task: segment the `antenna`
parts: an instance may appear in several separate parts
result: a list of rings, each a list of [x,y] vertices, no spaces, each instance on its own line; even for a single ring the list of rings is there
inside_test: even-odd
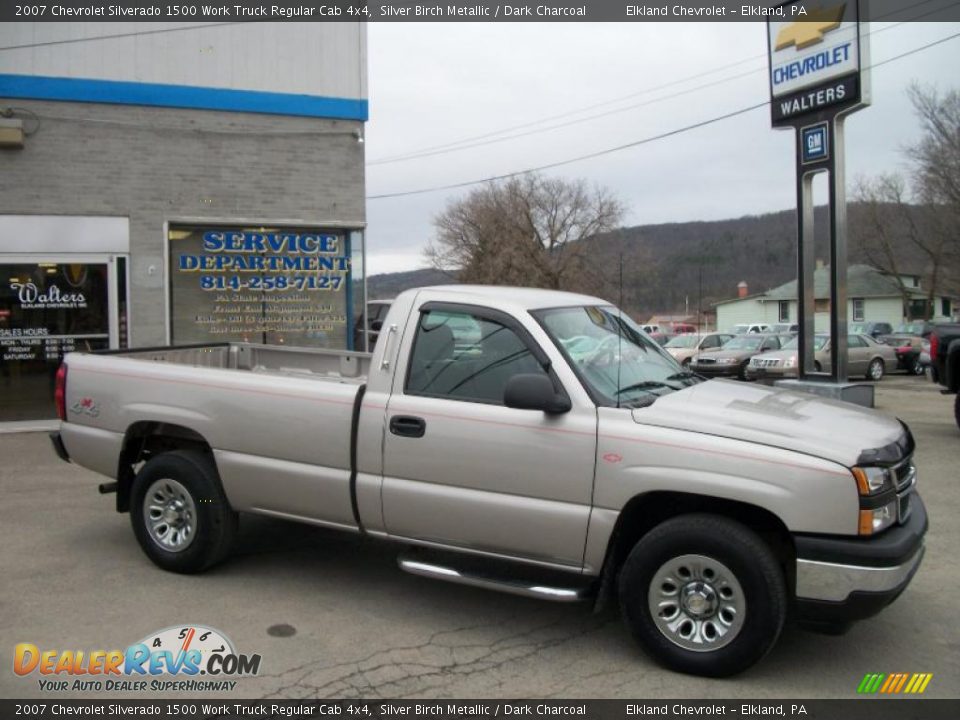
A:
[[[618,302],[617,304],[618,314],[618,325],[617,330],[618,334],[617,375],[617,408],[620,409],[621,387],[622,349],[623,327],[622,315],[623,295],[623,253],[620,251],[619,258]]]

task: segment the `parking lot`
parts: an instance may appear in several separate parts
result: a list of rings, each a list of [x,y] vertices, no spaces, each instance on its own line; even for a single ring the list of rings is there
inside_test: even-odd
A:
[[[210,625],[230,636],[239,652],[262,654],[261,675],[240,680],[232,697],[376,697],[737,698],[853,698],[865,672],[933,672],[926,697],[957,697],[960,690],[960,636],[956,625],[957,594],[960,589],[960,493],[957,488],[960,433],[953,421],[952,401],[923,377],[888,376],[877,387],[877,410],[903,418],[916,434],[919,484],[931,521],[925,562],[910,587],[896,603],[840,638],[816,635],[788,627],[770,656],[745,674],[729,680],[709,680],[673,674],[657,667],[632,643],[615,613],[593,614],[589,605],[557,605],[408,576],[395,568],[396,547],[322,529],[245,516],[233,559],[202,576],[164,574],[149,562],[133,539],[128,516],[113,512],[114,496],[99,496],[95,486],[105,479],[56,459],[45,434],[0,435],[0,539],[4,575],[0,588],[0,633],[7,671],[0,672],[0,696],[41,697],[36,678],[18,678],[9,669],[14,644],[27,641],[45,649],[122,649],[159,629],[190,623]]]

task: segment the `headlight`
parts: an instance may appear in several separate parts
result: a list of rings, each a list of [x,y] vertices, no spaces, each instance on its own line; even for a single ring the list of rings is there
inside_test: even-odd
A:
[[[875,495],[887,489],[893,488],[894,485],[891,471],[886,468],[878,467],[854,467],[852,470],[853,474],[856,479],[858,488],[860,495]]]
[[[859,535],[870,535],[875,534],[884,530],[896,522],[897,518],[897,498],[892,501],[874,509],[861,509],[859,515]]]
[[[797,356],[790,356],[785,359],[783,366],[785,368],[794,368],[797,364]]]

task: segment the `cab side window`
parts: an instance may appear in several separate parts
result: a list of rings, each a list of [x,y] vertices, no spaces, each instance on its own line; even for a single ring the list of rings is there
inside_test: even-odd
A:
[[[523,340],[510,328],[493,320],[467,313],[442,311],[426,311],[421,313],[414,342],[405,388],[407,394],[445,398],[502,405],[507,381],[516,374],[531,373],[546,374]]]

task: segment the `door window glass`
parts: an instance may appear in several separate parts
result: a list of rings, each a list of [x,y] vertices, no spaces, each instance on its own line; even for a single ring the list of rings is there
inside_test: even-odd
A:
[[[414,343],[406,386],[407,394],[450,398],[460,400],[502,404],[507,381],[516,374],[533,373],[546,374],[526,345],[513,330],[495,321],[465,313],[441,311],[428,311],[421,314]]]

